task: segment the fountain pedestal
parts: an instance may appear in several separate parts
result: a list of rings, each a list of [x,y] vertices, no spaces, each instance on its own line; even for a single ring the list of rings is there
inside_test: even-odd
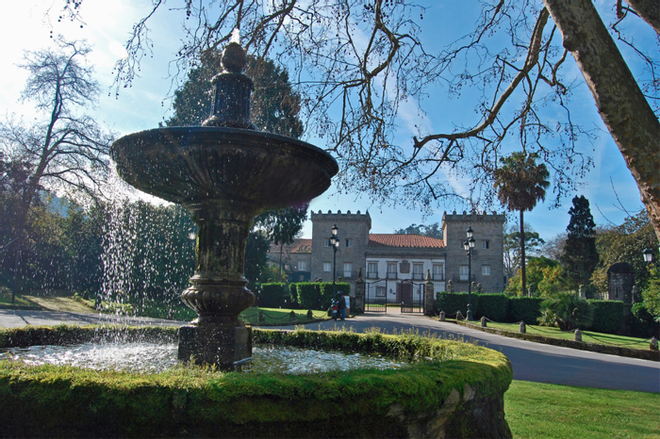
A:
[[[251,329],[238,320],[238,315],[255,301],[255,295],[246,288],[248,281],[243,277],[245,244],[255,214],[248,209],[243,210],[234,205],[231,211],[224,202],[209,201],[198,203],[185,203],[184,207],[192,213],[192,220],[200,227],[196,246],[197,262],[195,274],[191,279],[191,286],[182,293],[181,298],[184,303],[197,312],[198,316],[189,326],[185,326],[180,329],[178,358],[182,361],[192,361],[198,364],[214,364],[222,369],[231,370],[250,360],[252,354],[251,337]]]
[[[251,330],[238,320],[238,315],[255,301],[255,297],[247,288],[248,281],[244,276],[244,258],[246,242],[255,217],[262,212],[306,202],[326,191],[339,168],[334,159],[324,151],[296,139],[255,130],[249,118],[251,80],[244,75],[245,55],[239,44],[229,43],[221,60],[224,71],[215,77],[216,95],[213,115],[200,127],[169,127],[139,132],[122,137],[113,144],[111,153],[120,176],[131,185],[150,194],[182,205],[192,213],[192,218],[199,228],[196,245],[197,262],[191,285],[181,294],[182,302],[197,312],[198,318],[181,328],[178,359],[201,364],[213,364],[224,370],[233,370],[251,358]]]

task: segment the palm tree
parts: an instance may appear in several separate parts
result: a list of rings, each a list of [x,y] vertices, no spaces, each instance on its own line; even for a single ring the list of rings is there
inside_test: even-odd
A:
[[[526,295],[525,251],[524,220],[523,212],[532,210],[539,200],[545,200],[546,189],[550,184],[547,180],[549,173],[544,164],[535,165],[536,154],[528,154],[524,152],[515,152],[508,157],[500,159],[502,166],[494,171],[494,186],[498,193],[498,198],[502,204],[506,206],[509,211],[520,211],[520,219],[521,273],[523,295]]]

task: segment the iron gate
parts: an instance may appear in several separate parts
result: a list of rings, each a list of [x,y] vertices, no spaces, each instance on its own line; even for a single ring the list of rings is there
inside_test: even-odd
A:
[[[369,282],[365,282],[365,312],[378,312],[387,313],[387,285],[385,280],[379,280],[381,281]]]
[[[403,280],[396,286],[400,289],[401,307],[401,313],[424,313],[424,283],[415,283],[411,280]]]

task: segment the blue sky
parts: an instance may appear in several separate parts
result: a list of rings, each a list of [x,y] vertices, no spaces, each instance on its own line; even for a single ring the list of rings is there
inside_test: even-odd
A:
[[[81,9],[85,23],[81,29],[80,23],[56,22],[62,0],[19,2],[11,0],[3,0],[3,13],[0,17],[0,37],[3,42],[3,55],[0,59],[3,85],[0,89],[1,117],[17,114],[29,120],[31,107],[17,102],[27,74],[16,66],[21,63],[23,50],[36,50],[50,44],[50,31],[70,39],[86,39],[94,46],[89,61],[95,66],[96,78],[104,91],[93,114],[99,122],[121,135],[155,127],[168,115],[171,84],[169,64],[180,44],[178,21],[165,10],[156,15],[151,37],[155,43],[154,56],[143,61],[141,73],[131,88],[122,90],[117,99],[110,91],[113,64],[123,53],[123,46],[133,24],[145,14],[151,4],[150,0],[85,0]],[[582,124],[599,129],[601,133],[592,153],[596,165],[584,179],[578,194],[590,199],[592,212],[597,225],[620,224],[627,215],[619,207],[615,191],[626,209],[632,212],[642,208],[638,189],[618,150],[597,113],[593,99],[583,82],[573,59],[569,58],[567,64],[570,73],[578,77],[582,85],[577,89],[572,108]],[[445,208],[439,205],[431,216],[424,218],[420,212],[399,206],[383,206],[359,194],[340,194],[332,187],[327,193],[312,201],[310,208],[315,211],[370,211],[374,233],[388,233],[411,224],[440,222]],[[427,101],[428,115],[418,115],[413,104],[400,118],[401,131],[397,137],[408,143],[414,134],[410,126],[420,123],[430,130],[445,129],[457,116],[461,123],[471,123],[473,102],[466,98],[450,100],[444,96],[433,96],[434,102],[429,106]],[[550,209],[550,202],[540,204],[530,213],[526,213],[526,221],[546,240],[564,231],[568,223],[572,194],[556,209]],[[473,23],[467,14],[464,18],[435,26],[434,39],[454,38],[465,31],[465,26]],[[429,21],[443,13],[447,3],[435,2],[427,15]],[[303,233],[311,237],[311,224],[307,223]],[[596,1],[610,9],[614,2]],[[50,19],[45,18],[44,12],[51,7]],[[585,144],[583,148],[591,150],[592,145]],[[452,211],[455,206],[446,206],[447,210]],[[313,139],[307,139],[322,146]]]

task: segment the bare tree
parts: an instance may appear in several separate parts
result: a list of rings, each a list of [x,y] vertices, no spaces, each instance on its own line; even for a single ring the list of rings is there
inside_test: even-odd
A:
[[[233,28],[240,28],[245,46],[252,55],[272,58],[289,67],[304,100],[308,127],[314,127],[343,164],[339,180],[344,189],[370,193],[386,200],[397,199],[429,207],[433,201],[455,195],[447,175],[463,175],[471,181],[470,197],[493,201],[492,176],[500,159],[517,149],[537,155],[550,169],[557,200],[575,189],[575,184],[593,164],[577,143],[592,140],[595,133],[575,124],[571,109],[571,93],[580,82],[568,74],[571,53],[593,94],[599,112],[636,179],[651,218],[660,237],[660,163],[658,114],[660,110],[658,70],[660,66],[657,0],[612,1],[620,18],[608,29],[590,0],[486,0],[472,30],[444,45],[425,46],[422,36],[426,9],[410,0],[297,1],[233,0],[222,2],[170,1],[169,11],[185,13],[184,40],[175,63],[185,72],[205,53],[226,44]],[[469,88],[478,94],[474,107],[478,119],[453,120],[452,130],[428,133],[422,126],[410,144],[396,144],[397,116],[412,103],[423,113],[424,98],[442,86],[455,96]],[[167,1],[154,0],[152,7],[135,26],[126,47],[130,56],[117,64],[117,88],[134,79],[141,59],[150,52],[149,20]],[[653,34],[641,47],[630,34],[643,27]],[[640,59],[624,61],[613,36]],[[633,77],[627,66],[641,66]]]
[[[94,196],[98,195],[105,175],[108,171],[108,154],[111,136],[100,128],[92,118],[78,112],[83,108],[94,103],[99,91],[97,83],[92,79],[92,68],[84,65],[85,56],[92,50],[84,43],[68,42],[58,37],[55,48],[26,53],[23,67],[30,73],[21,98],[26,101],[32,101],[42,118],[37,117],[28,125],[13,119],[0,123],[0,140],[3,152],[14,161],[29,164],[29,175],[20,195],[21,201],[16,228],[16,256],[13,301],[17,288],[20,264],[20,253],[25,225],[31,206],[41,187],[49,188],[62,187],[73,188]]]

